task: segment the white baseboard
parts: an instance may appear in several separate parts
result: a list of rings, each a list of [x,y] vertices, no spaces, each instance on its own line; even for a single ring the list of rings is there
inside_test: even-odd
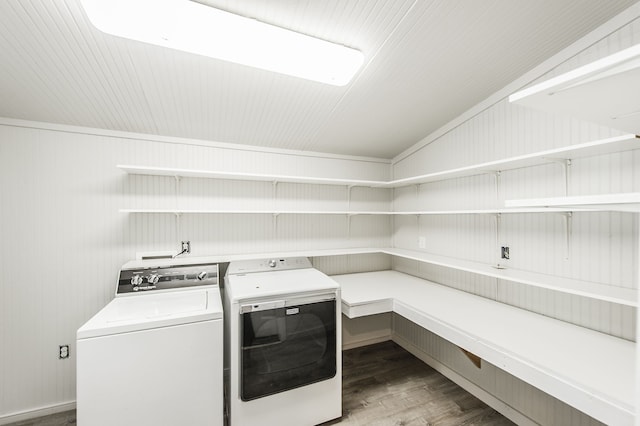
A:
[[[44,416],[58,413],[76,409],[76,401],[69,401],[64,403],[48,406],[21,412],[2,415],[0,415],[0,425],[5,425],[11,423],[27,420]]]
[[[383,335],[385,336],[380,336],[356,341],[352,341],[346,344],[341,345],[343,351],[356,348],[375,344],[390,340],[392,340],[391,335]]]
[[[518,425],[523,426],[537,426],[538,424],[503,401],[481,388],[430,356],[421,350],[408,340],[394,333],[391,339],[406,350],[461,387],[504,416]]]

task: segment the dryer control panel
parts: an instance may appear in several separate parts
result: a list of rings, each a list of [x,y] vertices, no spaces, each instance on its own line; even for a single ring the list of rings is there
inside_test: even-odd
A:
[[[312,268],[312,265],[308,258],[304,257],[289,257],[287,258],[276,258],[249,260],[237,261],[231,262],[227,270],[227,275],[233,275],[264,272],[283,270],[290,270]]]

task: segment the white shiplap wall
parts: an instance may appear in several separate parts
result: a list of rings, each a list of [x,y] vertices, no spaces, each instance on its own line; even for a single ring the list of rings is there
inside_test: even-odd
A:
[[[199,179],[181,179],[177,189],[175,178],[128,175],[117,169],[116,164],[134,164],[186,168],[384,180],[389,178],[389,162],[377,160],[354,159],[281,151],[256,151],[229,146],[160,138],[111,133],[2,119],[0,123],[0,343],[0,423],[21,418],[17,414],[75,401],[75,331],[111,299],[120,266],[141,251],[177,250],[181,239],[191,240],[194,255],[264,252],[298,249],[389,246],[391,222],[388,216],[292,215],[249,214],[245,215],[213,214],[175,216],[171,214],[120,214],[120,208],[175,208],[196,209],[219,207],[250,209],[389,210],[390,189],[352,188],[350,198],[346,187],[299,184]],[[338,273],[391,267],[388,256],[372,255],[314,260],[323,269]],[[71,344],[71,359],[57,360],[59,344]]]
[[[510,246],[511,260],[501,262],[513,268],[637,289],[640,254],[638,250],[639,221],[637,213],[573,213],[570,235],[567,240],[565,217],[558,214],[503,214],[498,222],[490,215],[400,217],[394,218],[393,237],[394,246],[493,264],[497,263],[501,244]],[[640,149],[635,151],[574,160],[569,168],[569,180],[566,188],[562,166],[555,164],[525,168],[501,173],[497,188],[493,175],[483,175],[395,189],[393,204],[396,210],[414,209],[435,210],[492,208],[503,207],[504,200],[522,198],[640,191]],[[618,131],[568,117],[562,117],[509,104],[504,98],[394,164],[394,178],[413,176],[618,135]],[[456,288],[626,339],[635,340],[637,309],[507,282],[396,258],[393,262],[394,269],[430,279]],[[394,333],[470,380],[521,413],[541,424],[596,424],[593,420],[545,395],[496,368],[489,368],[480,375],[470,373],[459,352],[448,343],[401,318],[394,318]],[[640,20],[635,20],[537,80],[543,80],[640,42]],[[426,248],[418,249],[418,236],[426,237]]]

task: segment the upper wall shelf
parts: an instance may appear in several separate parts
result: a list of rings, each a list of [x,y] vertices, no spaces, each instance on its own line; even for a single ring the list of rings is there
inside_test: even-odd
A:
[[[317,184],[355,186],[374,187],[385,186],[388,182],[382,181],[343,179],[318,177],[284,175],[231,172],[199,170],[140,166],[132,165],[119,165],[116,167],[129,174],[163,176],[189,177],[234,180],[263,181],[272,182],[303,183]]]
[[[576,196],[530,199],[506,200],[505,207],[524,208],[550,208],[554,209],[561,208],[571,209],[575,207],[583,210],[604,211],[640,212],[640,193],[631,193],[609,194]]]
[[[397,187],[443,180],[454,178],[508,170],[545,164],[561,160],[568,160],[636,149],[640,149],[640,139],[633,133],[614,137],[553,149],[502,159],[434,173],[391,181],[390,186]]]
[[[627,132],[640,133],[640,99],[637,95],[640,91],[640,44],[634,46],[518,92],[509,97],[509,101],[520,105],[588,120]]]
[[[350,216],[357,215],[391,215],[395,213],[387,211],[333,211],[329,210],[323,211],[301,210],[241,210],[219,209],[135,209],[121,209],[120,213],[136,213],[159,214],[174,214],[178,215],[183,214],[247,214],[300,215],[346,215]]]
[[[595,211],[592,209],[571,208],[573,207],[561,208],[529,207],[526,208],[484,209],[470,210],[452,210],[430,211],[354,211],[308,210],[241,210],[217,209],[119,209],[120,213],[146,214],[174,214],[178,215],[185,214],[247,214],[300,215],[345,215],[349,216],[362,215],[395,216],[464,215],[490,215],[524,213],[559,213],[578,212],[583,211],[588,212]]]
[[[129,174],[186,177],[239,180],[300,183],[389,188],[400,187],[438,181],[455,178],[515,169],[525,167],[545,164],[560,160],[568,160],[636,149],[640,149],[640,140],[636,134],[627,134],[620,136],[592,141],[560,148],[541,151],[494,161],[481,163],[463,167],[411,177],[388,181],[380,181],[328,178],[318,177],[227,172],[126,165],[118,165],[117,167]]]

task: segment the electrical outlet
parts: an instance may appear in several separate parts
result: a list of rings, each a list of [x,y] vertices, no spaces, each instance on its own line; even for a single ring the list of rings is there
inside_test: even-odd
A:
[[[507,259],[507,261],[510,257],[509,251],[509,247],[507,246],[502,246],[501,249],[501,258],[503,259]]]
[[[70,354],[69,349],[69,345],[60,345],[59,348],[59,359],[65,359],[69,358]]]
[[[182,253],[187,253],[187,254],[191,253],[190,241],[183,241],[181,242],[182,246],[182,249],[181,247]]]
[[[422,249],[426,248],[426,238],[424,236],[420,236],[418,239],[418,247]]]

